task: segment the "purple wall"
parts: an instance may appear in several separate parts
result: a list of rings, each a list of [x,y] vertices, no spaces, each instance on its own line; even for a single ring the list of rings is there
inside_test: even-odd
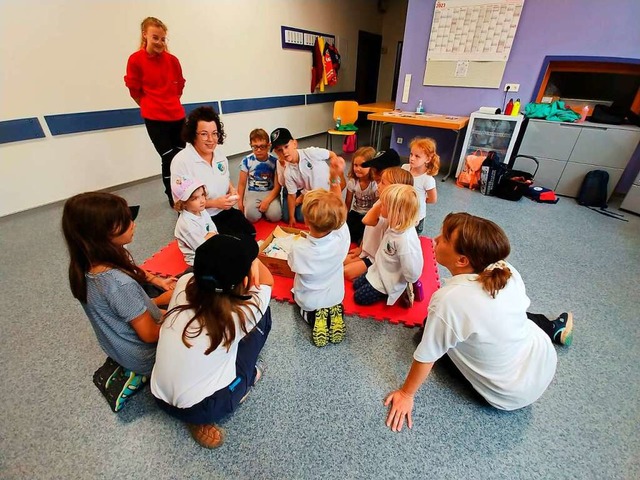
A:
[[[501,85],[508,83],[520,83],[520,91],[512,96],[521,98],[523,106],[530,100],[545,56],[591,56],[631,58],[640,59],[640,0],[525,0],[522,15]],[[468,115],[482,106],[502,106],[504,93],[502,88],[498,89],[455,87],[431,87],[422,85],[426,63],[426,55],[434,8],[435,0],[409,0],[405,30],[403,53],[396,107],[405,110],[414,110],[421,98],[427,112],[461,115]],[[402,155],[408,155],[408,141],[401,145],[396,144],[395,137],[400,136],[408,139],[418,135],[431,135],[438,141],[438,150],[446,163],[450,157],[454,138],[453,133],[407,127],[395,126],[391,145]],[[635,153],[618,187],[618,191],[626,191],[640,168],[640,147]],[[408,104],[401,103],[404,74],[413,74]]]

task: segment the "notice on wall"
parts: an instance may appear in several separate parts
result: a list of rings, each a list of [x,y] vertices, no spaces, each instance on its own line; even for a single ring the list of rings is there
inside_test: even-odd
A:
[[[436,1],[427,55],[427,60],[446,61],[466,60],[471,61],[507,61],[508,59],[522,11],[524,0],[441,0]]]
[[[524,0],[436,0],[428,47],[423,85],[472,87],[485,88],[499,88],[514,40],[522,12]]]

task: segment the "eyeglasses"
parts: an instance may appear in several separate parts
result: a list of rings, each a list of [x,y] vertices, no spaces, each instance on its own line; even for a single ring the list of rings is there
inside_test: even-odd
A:
[[[258,151],[263,150],[267,150],[268,148],[268,144],[266,144],[261,145],[251,145],[252,150]]]
[[[200,136],[201,139],[206,140],[210,138],[214,139],[219,140],[221,136],[220,132],[216,131],[212,132],[200,131],[202,132],[196,132],[196,134]]]

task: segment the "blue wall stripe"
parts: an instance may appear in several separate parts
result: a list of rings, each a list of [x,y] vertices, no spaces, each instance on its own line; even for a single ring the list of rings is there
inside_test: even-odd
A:
[[[293,95],[289,96],[267,97],[221,101],[222,114],[227,114],[277,108],[295,106],[305,105],[305,95]]]
[[[339,101],[340,100],[356,100],[356,93],[353,91],[351,92],[320,93],[307,95],[307,104],[314,104]]]
[[[125,127],[144,124],[139,108],[125,109],[111,110],[53,115],[44,116],[51,132],[54,136],[59,135]],[[196,108],[202,106],[212,106],[216,112],[219,112],[218,101],[212,101],[210,102],[193,103],[184,105],[187,114]]]
[[[52,115],[45,116],[46,121],[53,136],[59,135],[115,128],[142,124],[143,120],[140,115],[140,110],[137,108],[125,109],[77,113]]]
[[[50,115],[46,115],[45,119],[53,136],[140,125],[144,123],[138,108],[123,109]],[[307,105],[355,99],[355,92],[337,92],[303,95],[305,94],[284,96],[255,98],[220,101],[214,100],[206,102],[192,103],[184,105],[187,115],[196,108],[202,106],[212,106],[216,112],[226,114],[253,111],[286,107]],[[0,121],[0,144],[45,137],[44,132],[37,118],[27,118],[15,120]]]
[[[38,119],[34,117],[31,118],[17,119],[14,120],[0,121],[0,144],[46,137]]]

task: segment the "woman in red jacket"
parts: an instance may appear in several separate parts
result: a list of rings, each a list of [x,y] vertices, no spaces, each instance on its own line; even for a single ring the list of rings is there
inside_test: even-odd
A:
[[[185,112],[180,100],[185,83],[178,59],[167,51],[167,26],[156,17],[148,17],[141,23],[141,42],[140,49],[131,55],[128,60],[125,81],[131,96],[140,107],[149,136],[161,158],[162,164],[162,177],[169,203],[173,205],[170,183],[170,167],[173,156],[186,145],[181,138],[181,132],[185,117]]]

